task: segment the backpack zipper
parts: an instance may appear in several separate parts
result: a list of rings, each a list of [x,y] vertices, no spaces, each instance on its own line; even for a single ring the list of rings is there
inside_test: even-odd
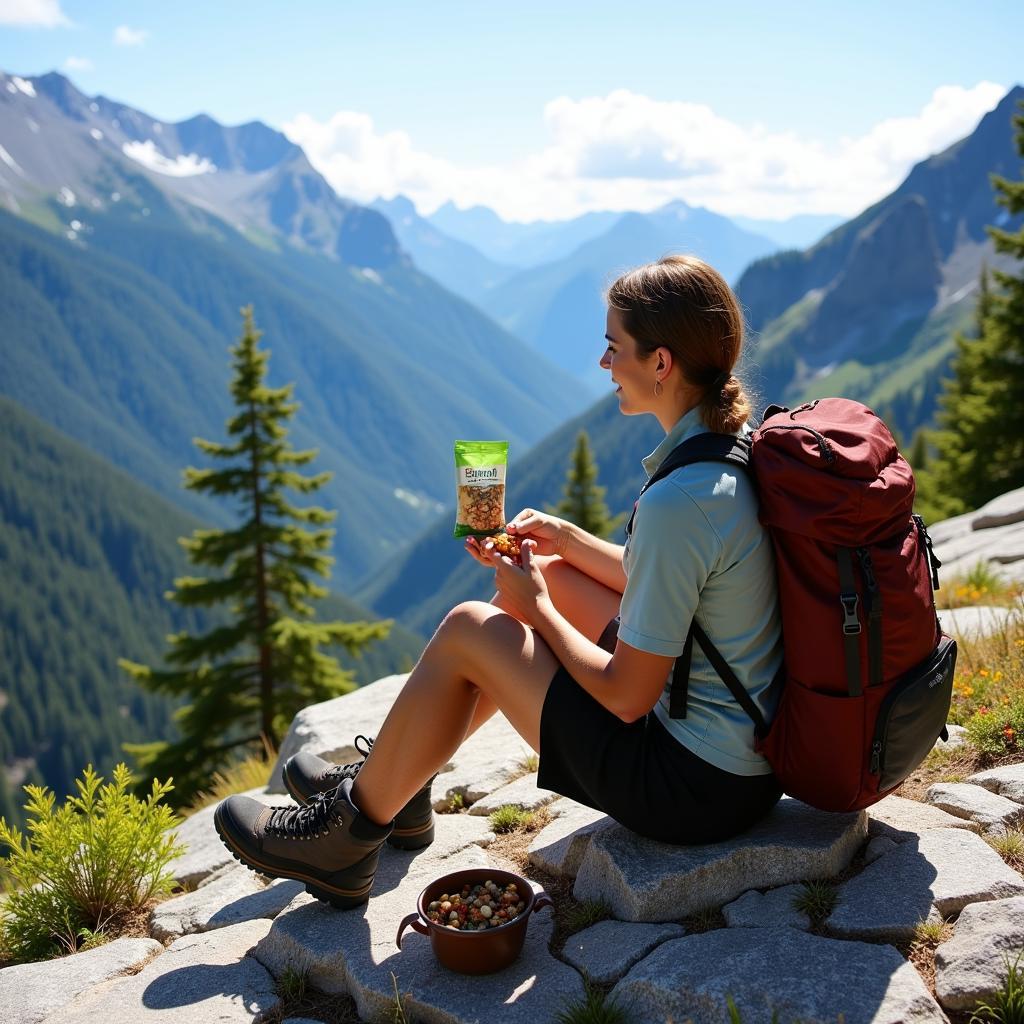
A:
[[[769,430],[806,430],[813,434],[817,443],[822,457],[826,464],[831,465],[835,463],[836,459],[835,453],[830,443],[820,432],[809,426],[801,424],[776,424],[766,428]]]

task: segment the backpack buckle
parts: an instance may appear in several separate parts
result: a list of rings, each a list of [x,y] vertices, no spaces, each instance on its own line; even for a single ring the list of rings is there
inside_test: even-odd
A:
[[[840,594],[840,601],[844,611],[843,634],[850,636],[859,634],[862,630],[858,615],[859,596],[854,592],[853,594]]]

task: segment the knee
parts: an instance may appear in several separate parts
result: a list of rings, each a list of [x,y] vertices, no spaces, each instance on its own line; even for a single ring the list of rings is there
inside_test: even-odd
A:
[[[486,623],[487,619],[497,614],[503,614],[496,609],[494,605],[480,601],[465,601],[454,607],[441,622],[435,635],[435,641],[448,641],[474,634]]]

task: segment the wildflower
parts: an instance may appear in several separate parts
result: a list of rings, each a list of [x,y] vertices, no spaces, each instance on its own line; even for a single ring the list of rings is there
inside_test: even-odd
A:
[[[1007,725],[1002,731],[1004,736],[1008,742],[1012,742],[1015,735],[1015,730],[1011,726]]]
[[[982,705],[977,708],[976,715],[985,715],[989,714],[989,709],[986,705]]]
[[[969,686],[965,686],[962,692],[964,697],[969,697],[973,695],[974,691],[973,687]]]
[[[989,674],[988,670],[986,669],[981,669],[978,674],[983,678],[987,678]]]

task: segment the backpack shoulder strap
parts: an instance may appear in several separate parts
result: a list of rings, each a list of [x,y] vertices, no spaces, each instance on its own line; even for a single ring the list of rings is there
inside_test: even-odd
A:
[[[675,661],[670,688],[670,718],[685,718],[689,675],[693,641],[695,637],[714,668],[733,696],[755,724],[755,731],[759,736],[767,732],[767,726],[759,709],[695,619],[691,624],[683,654]],[[750,466],[751,441],[748,437],[711,432],[703,432],[686,440],[672,450],[641,490],[641,496],[648,488],[677,469],[697,462],[720,462],[740,467],[753,478],[753,472]],[[635,506],[626,528],[627,537],[631,534],[636,510]]]
[[[700,462],[722,462],[740,467],[752,476],[752,471],[749,464],[751,443],[747,437],[711,432],[703,432],[684,441],[669,453],[658,468],[641,489],[640,496],[655,483],[664,478],[678,468]],[[626,527],[627,538],[632,532],[636,509],[636,505]]]

